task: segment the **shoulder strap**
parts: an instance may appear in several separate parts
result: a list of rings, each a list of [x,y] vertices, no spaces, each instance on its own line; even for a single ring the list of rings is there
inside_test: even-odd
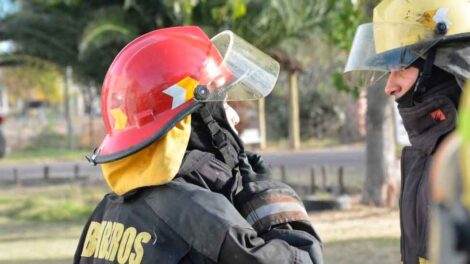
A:
[[[202,107],[199,112],[201,116],[203,121],[207,126],[211,134],[213,147],[217,149],[224,159],[227,165],[229,165],[232,169],[236,165],[234,160],[229,157],[231,157],[229,147],[227,136],[223,130],[220,127],[216,120],[212,116],[207,108],[208,107]]]

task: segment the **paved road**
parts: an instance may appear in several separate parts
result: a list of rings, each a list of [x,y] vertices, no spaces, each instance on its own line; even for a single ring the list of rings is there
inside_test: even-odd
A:
[[[287,166],[303,166],[316,165],[339,166],[360,166],[365,165],[365,149],[356,147],[355,148],[345,149],[332,149],[328,150],[299,152],[265,153],[263,156],[267,162],[271,163],[274,166],[286,165]]]
[[[281,166],[281,165],[299,167],[306,167],[322,165],[329,166],[365,166],[365,152],[364,148],[358,147],[348,148],[324,150],[293,152],[282,152],[264,153],[263,155],[266,161],[274,167]],[[14,180],[16,176],[22,179],[38,179],[43,178],[46,174],[51,178],[61,177],[68,178],[75,176],[88,176],[97,177],[102,175],[99,166],[93,166],[84,161],[78,161],[76,162],[63,162],[44,164],[8,164],[4,165],[0,164],[0,180]]]

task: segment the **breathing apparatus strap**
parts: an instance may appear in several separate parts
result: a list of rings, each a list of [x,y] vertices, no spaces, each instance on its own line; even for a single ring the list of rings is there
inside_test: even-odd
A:
[[[207,126],[211,134],[212,141],[213,147],[217,149],[222,156],[226,164],[232,168],[236,165],[234,160],[231,156],[229,150],[230,146],[228,143],[227,135],[221,128],[217,122],[212,116],[208,109],[204,105],[199,111],[203,121]]]
[[[434,46],[433,48],[429,50],[428,55],[425,61],[422,71],[421,71],[417,81],[413,90],[413,98],[414,98],[426,92],[427,89],[430,84],[430,81],[432,76],[432,72],[436,56],[436,52],[437,50]],[[413,103],[415,100],[413,99]]]

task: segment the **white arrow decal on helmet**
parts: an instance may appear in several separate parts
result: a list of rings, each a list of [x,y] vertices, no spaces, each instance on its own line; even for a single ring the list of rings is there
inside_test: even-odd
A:
[[[433,18],[433,20],[437,23],[443,23],[447,25],[447,26],[451,26],[452,24],[452,23],[448,18],[448,16],[449,8],[439,8],[436,12],[436,13]]]
[[[172,109],[174,109],[185,103],[186,99],[186,94],[187,90],[184,88],[178,85],[174,85],[164,90],[163,93],[164,93],[172,97],[173,98],[172,105]]]

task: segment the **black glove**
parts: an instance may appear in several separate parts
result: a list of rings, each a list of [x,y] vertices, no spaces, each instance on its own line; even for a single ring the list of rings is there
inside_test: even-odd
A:
[[[242,178],[243,186],[251,182],[263,180],[267,180],[271,178],[271,170],[260,155],[256,153],[250,152],[244,152],[239,155],[239,168]]]

